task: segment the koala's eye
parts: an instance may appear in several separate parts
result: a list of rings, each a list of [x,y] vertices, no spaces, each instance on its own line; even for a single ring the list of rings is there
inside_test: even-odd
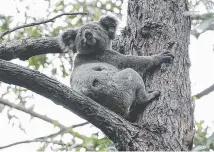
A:
[[[97,31],[99,29],[97,27],[93,27],[95,28],[93,29]]]

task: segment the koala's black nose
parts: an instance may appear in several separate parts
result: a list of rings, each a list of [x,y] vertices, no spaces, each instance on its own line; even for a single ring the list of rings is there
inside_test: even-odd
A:
[[[87,30],[86,32],[85,30],[85,37],[87,40],[92,39],[93,36],[91,32]]]

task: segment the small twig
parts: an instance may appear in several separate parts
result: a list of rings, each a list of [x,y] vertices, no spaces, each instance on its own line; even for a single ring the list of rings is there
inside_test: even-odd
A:
[[[212,92],[214,91],[214,84],[204,90],[197,94],[192,97],[194,101],[195,100],[200,99],[201,98],[206,95],[207,95]]]
[[[53,18],[38,22],[31,23],[15,27],[15,28],[8,30],[4,32],[0,35],[0,38],[2,38],[6,35],[15,31],[22,28],[29,27],[37,25],[44,24],[50,22],[54,22],[55,19],[65,15],[85,15],[89,14],[84,12],[82,13],[66,13],[60,14],[54,17]]]
[[[7,105],[8,106],[24,112],[38,118],[43,120],[54,125],[59,127],[59,128],[63,129],[67,128],[67,127],[57,121],[50,118],[44,115],[42,115],[33,111],[33,110],[28,109],[21,105],[17,105],[9,101],[4,99],[0,99],[0,103],[4,105]],[[88,122],[84,122],[86,123],[78,124],[71,127],[77,127],[82,126],[88,124]]]
[[[38,138],[31,140],[27,140],[13,143],[5,146],[0,147],[0,149],[8,148],[13,146],[26,143],[39,142],[51,143],[61,145],[62,146],[69,145],[71,144],[66,144],[61,141],[50,141],[43,139],[36,139]]]
[[[61,142],[54,141],[50,141],[46,140],[49,138],[53,138],[60,134],[70,133],[78,138],[82,139],[87,137],[78,133],[73,131],[72,129],[75,128],[83,126],[89,124],[89,122],[84,122],[79,124],[73,125],[70,127],[66,127],[63,125],[59,123],[57,123],[57,125],[60,129],[61,130],[57,132],[49,135],[48,136],[44,136],[36,138],[32,140],[27,140],[14,143],[4,146],[0,147],[0,149],[2,149],[10,147],[21,144],[25,143],[38,142],[43,142],[56,144],[61,145],[68,145]],[[56,125],[53,123],[57,121],[37,113],[24,107],[20,105],[17,105],[8,101],[9,100],[1,99],[0,98],[0,103],[24,112],[50,123]]]
[[[84,123],[73,125],[70,127],[68,127],[64,128],[57,132],[49,135],[48,136],[44,136],[40,137],[30,140],[26,140],[18,142],[13,143],[5,146],[0,147],[0,149],[2,149],[10,147],[21,144],[35,142],[41,142],[52,143],[60,145],[68,145],[63,143],[59,144],[61,143],[54,141],[50,141],[46,140],[49,138],[53,138],[57,136],[58,135],[62,134],[69,133],[73,135],[78,138],[79,138],[80,135],[80,139],[84,140],[81,138],[87,138],[86,136],[82,135],[79,134],[79,133],[72,131],[71,133],[71,130],[77,127],[83,126],[90,123],[86,122]]]
[[[57,135],[64,134],[69,132],[69,130],[79,127],[89,124],[89,122],[83,122],[85,123],[81,123],[79,124],[73,125],[69,127],[64,128],[57,132],[49,135],[48,136],[44,136],[36,138],[37,139],[46,139],[56,137]]]

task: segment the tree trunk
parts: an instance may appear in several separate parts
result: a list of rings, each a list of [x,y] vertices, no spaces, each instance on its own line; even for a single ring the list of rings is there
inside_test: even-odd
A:
[[[160,69],[156,69],[154,75],[147,74],[144,79],[148,90],[155,90],[157,89],[161,91],[161,95],[158,100],[153,101],[144,111],[140,110],[142,112],[137,119],[137,122],[142,128],[138,136],[132,144],[130,142],[127,149],[140,150],[144,150],[148,151],[153,150],[158,151],[167,150],[174,151],[187,150],[192,148],[192,142],[194,134],[194,116],[193,118],[194,110],[194,106],[191,98],[189,72],[190,62],[188,52],[188,48],[190,33],[190,29],[191,23],[188,17],[183,16],[183,12],[188,11],[186,0],[129,0],[128,7],[128,15],[127,26],[123,33],[124,38],[122,43],[125,44],[124,52],[134,55],[150,55],[160,53],[165,49],[173,53],[175,57],[173,64],[163,64]],[[138,143],[136,147],[136,142]]]

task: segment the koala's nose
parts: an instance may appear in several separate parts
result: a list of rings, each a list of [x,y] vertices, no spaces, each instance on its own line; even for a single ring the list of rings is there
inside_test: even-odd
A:
[[[93,35],[92,34],[88,29],[86,32],[85,30],[85,37],[87,40],[92,39]]]

